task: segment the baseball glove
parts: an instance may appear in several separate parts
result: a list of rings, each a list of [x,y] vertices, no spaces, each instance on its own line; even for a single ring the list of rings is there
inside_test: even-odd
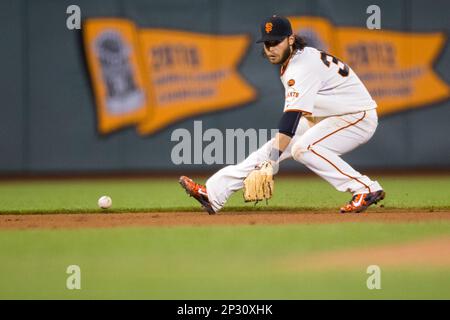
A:
[[[262,163],[259,167],[255,168],[247,177],[244,181],[244,196],[245,202],[251,202],[255,201],[257,203],[260,201],[265,199],[266,201],[272,197],[274,188],[273,173],[273,169],[270,160]]]

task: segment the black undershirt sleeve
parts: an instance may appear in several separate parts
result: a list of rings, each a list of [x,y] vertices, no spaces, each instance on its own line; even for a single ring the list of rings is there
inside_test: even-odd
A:
[[[299,121],[301,117],[302,113],[301,111],[287,111],[289,112],[284,112],[282,117],[280,120],[278,128],[279,133],[284,134],[292,138],[294,136],[298,126]],[[276,147],[272,147],[269,155],[269,159],[275,162],[278,161],[283,151],[277,149]]]
[[[278,126],[279,132],[284,134],[292,138],[294,136],[298,126],[299,121],[302,115],[302,111],[287,111],[289,112],[284,112],[282,117],[281,118]]]

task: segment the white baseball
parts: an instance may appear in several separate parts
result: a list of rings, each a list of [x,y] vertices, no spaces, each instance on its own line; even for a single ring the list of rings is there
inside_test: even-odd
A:
[[[112,203],[112,199],[108,196],[103,196],[98,199],[98,206],[103,209],[107,209],[111,207]]]

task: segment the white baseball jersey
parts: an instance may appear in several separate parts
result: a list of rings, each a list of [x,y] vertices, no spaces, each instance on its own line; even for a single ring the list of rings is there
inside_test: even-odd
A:
[[[347,114],[373,109],[377,107],[376,103],[372,98],[364,85],[352,69],[342,62],[331,55],[311,47],[306,47],[302,50],[297,50],[291,58],[285,70],[282,69],[281,80],[285,88],[286,96],[284,111],[295,110],[300,110],[313,116],[318,117],[323,117]]]

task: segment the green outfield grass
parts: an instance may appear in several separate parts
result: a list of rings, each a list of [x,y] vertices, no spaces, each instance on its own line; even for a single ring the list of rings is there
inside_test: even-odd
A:
[[[180,227],[67,230],[0,231],[0,299],[32,298],[43,299],[53,298],[74,299],[91,298],[104,299],[300,299],[333,298],[337,299],[426,298],[450,298],[450,268],[422,268],[415,266],[386,267],[381,264],[381,290],[368,290],[366,284],[368,275],[364,266],[305,272],[296,270],[297,264],[286,265],[285,261],[297,261],[298,267],[313,253],[349,248],[367,248],[374,245],[400,243],[450,234],[450,222],[431,222],[406,224],[356,223],[316,225],[208,227]],[[81,290],[67,290],[66,285],[67,276],[66,270],[69,265],[78,265],[81,269]]]
[[[450,299],[450,270],[449,266],[380,265],[382,272],[382,290],[367,290],[367,266],[355,266],[344,268],[331,267],[324,271],[316,270],[302,271],[298,268],[314,254],[352,248],[368,249],[372,246],[396,244],[450,235],[450,221],[437,222],[381,223],[347,223],[302,225],[162,227],[64,230],[0,230],[0,299],[30,298],[37,299],[61,298],[66,299],[109,298],[140,299],[304,299],[331,298],[340,299],[441,298]],[[96,201],[102,195],[107,194],[113,198],[113,212],[141,211],[199,210],[197,203],[185,194],[175,178],[168,179],[91,180],[0,182],[0,213],[20,213],[97,212]],[[275,196],[268,205],[260,204],[255,209],[252,204],[243,204],[241,191],[233,196],[226,210],[334,210],[349,199],[348,195],[337,192],[324,181],[314,177],[282,178],[276,180]],[[378,177],[388,194],[383,210],[409,209],[450,210],[450,176],[428,178]],[[81,290],[67,290],[66,285],[68,265],[78,265],[81,269]]]
[[[47,181],[24,181],[0,182],[0,213],[91,212],[99,211],[97,207],[97,199],[102,195],[110,195],[113,200],[112,212],[139,212],[193,210],[199,210],[199,206],[185,194],[179,185],[176,176],[172,178],[161,179],[89,180]],[[275,194],[267,207],[263,202],[255,206],[243,202],[241,190],[232,196],[225,210],[318,210],[335,209],[349,200],[350,195],[338,192],[326,182],[317,177],[298,177],[294,178],[276,177]],[[450,209],[450,175],[441,177],[375,177],[384,187],[388,196],[384,202],[385,209]],[[205,182],[204,178],[200,178],[198,182]]]

